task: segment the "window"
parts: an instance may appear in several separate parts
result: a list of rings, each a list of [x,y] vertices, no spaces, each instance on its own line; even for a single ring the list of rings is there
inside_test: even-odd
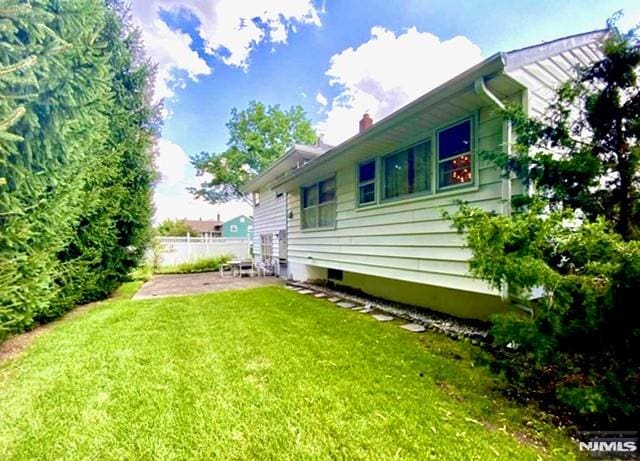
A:
[[[342,281],[344,276],[343,271],[341,270],[329,268],[328,267],[327,274],[328,279],[339,281]]]
[[[431,141],[426,141],[409,148],[383,157],[382,161],[383,179],[383,195],[384,199],[388,199],[410,194],[430,191],[430,163]]]
[[[302,189],[302,229],[313,228],[332,227],[335,223],[335,209],[336,191],[335,178],[331,178]]]
[[[359,164],[358,169],[358,203],[361,205],[376,203],[376,160],[374,159]]]
[[[261,257],[263,262],[270,262],[273,258],[273,234],[260,234],[261,246]]]
[[[230,232],[236,233],[237,231],[238,233],[238,226],[236,225],[230,225]]]
[[[438,183],[440,188],[470,183],[472,180],[472,165],[471,120],[465,121],[443,130],[438,133],[438,173],[439,181]]]

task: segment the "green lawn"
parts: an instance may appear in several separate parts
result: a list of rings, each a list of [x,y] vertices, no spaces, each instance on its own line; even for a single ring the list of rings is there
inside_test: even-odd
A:
[[[478,361],[479,348],[432,333],[416,335],[355,312],[342,310],[325,301],[303,296],[278,287],[144,301],[110,300],[40,336],[20,357],[0,364],[0,459],[166,459],[395,459],[482,460],[575,459],[574,444],[534,411],[508,402],[495,391],[496,380]],[[132,292],[124,288],[122,297]]]

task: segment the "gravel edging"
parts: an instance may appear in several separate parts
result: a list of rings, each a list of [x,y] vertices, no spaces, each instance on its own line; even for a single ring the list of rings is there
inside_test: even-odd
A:
[[[286,285],[318,293],[323,293],[328,297],[337,297],[342,300],[380,311],[425,327],[431,330],[438,331],[452,338],[471,342],[476,345],[488,345],[488,331],[463,320],[426,310],[418,307],[388,302],[379,299],[350,294],[328,287],[305,282],[297,282],[289,281]]]

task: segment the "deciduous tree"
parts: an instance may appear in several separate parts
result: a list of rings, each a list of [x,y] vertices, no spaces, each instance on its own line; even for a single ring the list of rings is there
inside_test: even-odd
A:
[[[316,135],[302,107],[296,105],[285,111],[278,106],[266,106],[260,102],[252,101],[247,109],[240,111],[234,108],[227,126],[229,133],[228,147],[224,152],[218,153],[203,152],[192,157],[192,163],[200,173],[209,175],[211,177],[198,188],[191,188],[190,191],[197,197],[201,197],[212,203],[221,203],[236,199],[242,199],[250,203],[249,199],[241,190],[243,185],[270,165],[294,143],[310,144],[316,141]]]

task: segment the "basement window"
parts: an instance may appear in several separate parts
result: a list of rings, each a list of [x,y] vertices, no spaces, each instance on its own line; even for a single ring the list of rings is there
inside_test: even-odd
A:
[[[341,281],[343,280],[344,274],[342,270],[329,268],[328,270],[327,268],[327,275],[328,279],[334,280],[337,281]]]
[[[462,122],[445,129],[438,132],[438,167],[439,187],[443,188],[471,183],[472,181],[472,146],[471,137],[472,133],[471,120],[466,120]]]

